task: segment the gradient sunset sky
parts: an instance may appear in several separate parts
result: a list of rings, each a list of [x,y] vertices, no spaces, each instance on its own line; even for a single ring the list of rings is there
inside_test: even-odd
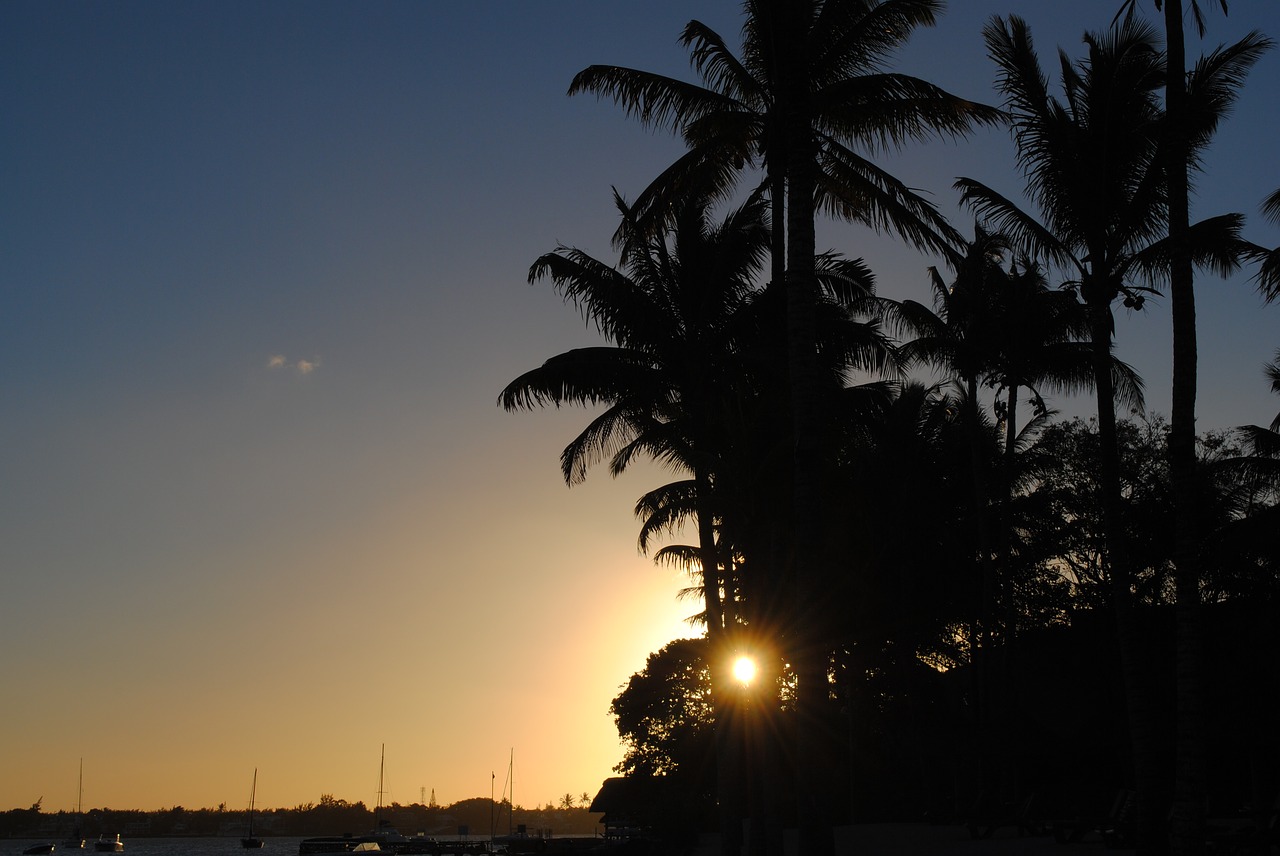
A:
[[[738,43],[737,0],[507,0],[503,2],[6,2],[0,5],[0,611],[0,808],[74,809],[78,761],[83,757],[85,808],[243,807],[257,767],[259,806],[293,806],[331,795],[375,803],[380,747],[386,744],[386,802],[416,803],[424,790],[444,803],[500,791],[514,749],[516,802],[528,806],[596,790],[623,754],[607,706],[648,653],[691,631],[681,620],[698,607],[675,597],[687,578],[637,554],[633,501],[668,475],[644,467],[613,482],[603,470],[570,491],[559,477],[558,452],[589,417],[581,411],[504,414],[494,402],[504,384],[552,355],[596,338],[546,285],[525,283],[530,262],[563,242],[612,260],[612,186],[631,199],[681,151],[675,139],[645,131],[609,103],[564,94],[575,71],[599,62],[692,76],[677,34],[694,17]],[[1264,307],[1245,276],[1200,285],[1201,428],[1268,423],[1280,407],[1259,370],[1280,345],[1280,307]],[[994,101],[980,28],[992,13],[1015,12],[1030,20],[1046,69],[1055,74],[1057,45],[1077,57],[1081,31],[1106,27],[1120,0],[954,0],[936,30],[920,32],[899,66],[974,99]],[[1280,229],[1255,216],[1261,199],[1280,185],[1280,53],[1259,63],[1199,182],[1198,215],[1243,211],[1255,241],[1280,244]],[[1008,133],[994,130],[961,145],[932,144],[886,160],[900,176],[955,212],[951,180],[963,174],[1017,191]],[[818,243],[870,261],[884,295],[927,300],[927,258],[847,225],[823,224]],[[1119,352],[1146,376],[1151,408],[1168,413],[1168,305],[1158,299],[1139,315],[1120,314]],[[1228,17],[1209,11],[1210,47],[1256,28],[1280,38],[1280,3],[1236,0]],[[1062,400],[1064,411],[1089,415],[1091,402]]]

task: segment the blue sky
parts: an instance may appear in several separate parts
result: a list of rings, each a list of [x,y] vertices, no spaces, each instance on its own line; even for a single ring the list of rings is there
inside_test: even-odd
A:
[[[680,152],[675,140],[641,129],[610,104],[564,95],[573,73],[597,61],[690,76],[677,33],[695,16],[737,42],[737,2],[472,2],[0,4],[0,510],[0,677],[13,697],[43,700],[0,711],[0,806],[72,807],[77,759],[85,757],[86,803],[119,807],[235,805],[258,766],[260,805],[296,805],[326,793],[373,802],[379,745],[387,743],[390,796],[408,803],[430,788],[445,802],[481,794],[515,749],[518,802],[533,804],[596,789],[621,754],[606,706],[646,654],[681,632],[680,575],[636,555],[632,503],[660,475],[643,469],[613,482],[602,472],[570,491],[560,482],[557,454],[586,416],[576,412],[505,415],[494,403],[504,383],[551,355],[594,338],[547,287],[524,282],[530,262],[563,242],[610,259],[611,186],[632,197]],[[1269,422],[1278,406],[1259,370],[1280,345],[1275,319],[1243,277],[1200,285],[1202,427]],[[979,30],[991,13],[1016,11],[1030,21],[1048,68],[1056,44],[1076,55],[1081,31],[1109,23],[1115,3],[965,0],[910,45],[899,66],[974,99],[994,99]],[[1280,181],[1275,149],[1280,54],[1261,61],[1201,180],[1197,213],[1253,212]],[[1007,134],[994,130],[963,144],[929,144],[886,161],[968,227],[949,187],[958,174],[1017,189]],[[872,263],[884,295],[927,299],[925,268],[937,261],[843,224],[823,224],[818,242]],[[1168,303],[1120,320],[1120,352],[1146,376],[1151,406],[1167,413]],[[1209,13],[1211,44],[1255,28],[1280,36],[1280,10],[1269,0],[1238,0],[1227,18]],[[1280,230],[1251,216],[1251,237],[1280,244]],[[1056,402],[1067,412],[1090,413],[1084,400]]]

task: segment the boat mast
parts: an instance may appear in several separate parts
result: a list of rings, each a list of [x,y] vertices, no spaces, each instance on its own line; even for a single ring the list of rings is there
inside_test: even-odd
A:
[[[252,781],[251,790],[251,797],[249,806],[248,823],[248,837],[252,838],[253,834],[253,814],[256,795],[256,777],[257,769],[255,768]]]
[[[514,804],[514,782],[513,773],[514,751],[513,746],[510,753],[509,766],[509,779],[511,786],[510,790],[511,796],[511,802],[509,816],[509,837],[513,832]]]
[[[379,829],[380,813],[383,797],[383,786],[385,766],[385,742],[381,746],[380,770],[379,777],[378,797],[377,808],[375,812],[375,829]]]

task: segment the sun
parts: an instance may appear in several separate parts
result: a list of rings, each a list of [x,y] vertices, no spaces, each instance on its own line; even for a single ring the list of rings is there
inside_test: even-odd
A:
[[[755,678],[757,671],[756,663],[750,657],[744,656],[740,656],[735,661],[732,669],[735,679],[742,684],[750,684]]]

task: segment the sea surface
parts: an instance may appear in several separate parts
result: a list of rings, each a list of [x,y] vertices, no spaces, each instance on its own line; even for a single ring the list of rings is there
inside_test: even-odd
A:
[[[247,850],[241,847],[239,838],[224,837],[132,838],[124,837],[125,846],[122,856],[249,856],[254,853],[263,856],[297,856],[299,843],[303,837],[264,837],[264,847],[259,850]],[[49,842],[48,839],[0,839],[0,856],[20,856],[27,847]],[[64,848],[55,842],[54,856],[98,856],[93,847],[93,839],[87,839],[84,849]]]

